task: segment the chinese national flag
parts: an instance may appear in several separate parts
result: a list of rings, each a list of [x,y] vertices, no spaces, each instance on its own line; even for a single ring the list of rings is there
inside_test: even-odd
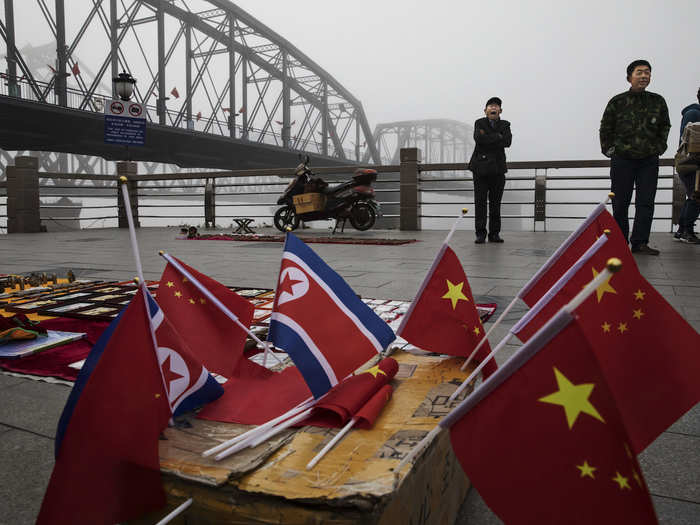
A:
[[[332,389],[316,404],[310,416],[300,424],[336,428],[342,428],[353,416],[363,415],[359,428],[370,428],[391,394],[391,386],[388,391],[384,388],[392,380],[398,370],[398,363],[392,357],[384,359],[374,366],[360,373],[347,378]],[[381,391],[380,396],[374,397]]]
[[[172,94],[175,99],[179,98],[179,93],[176,87],[173,87],[173,88],[170,93]]]
[[[639,272],[634,260],[619,230],[613,230],[609,239],[528,324],[516,335],[524,342],[561,307],[569,301],[594,277],[604,269],[608,258],[617,257],[623,261],[622,269],[596,290],[577,310],[615,397],[630,436],[633,451],[638,454],[667,428],[700,400],[700,336],[672,307]]]
[[[457,256],[449,246],[444,244],[416,297],[397,331],[397,335],[420,348],[429,351],[456,356],[469,356],[478,343],[485,335],[466,275]],[[482,370],[485,378],[498,368],[493,358]],[[486,357],[490,352],[488,340],[480,349],[476,356],[479,361]]]
[[[81,72],[79,67],[78,62],[75,62],[72,68],[72,71],[73,75],[77,76],[80,75]]]
[[[465,472],[488,506],[508,525],[543,523],[617,525],[624,523],[640,525],[657,523],[649,493],[612,394],[586,336],[586,329],[568,314],[562,313],[481,387],[486,397],[476,392],[439,424],[450,429],[452,446]]]
[[[169,321],[174,325],[196,357],[201,360],[207,369],[229,378],[233,376],[236,370],[246,359],[242,353],[247,334],[213,304],[185,277],[169,263],[163,272],[158,289],[157,300]],[[178,260],[181,265],[203,285],[237,317],[243,325],[249,327],[252,321],[254,307],[251,303],[219,283]]]
[[[606,229],[611,230],[611,237],[624,239],[618,225],[610,213],[606,211],[605,206],[601,204],[591,214],[578,231],[573,233],[521,291],[518,296],[531,308],[585,252]]]

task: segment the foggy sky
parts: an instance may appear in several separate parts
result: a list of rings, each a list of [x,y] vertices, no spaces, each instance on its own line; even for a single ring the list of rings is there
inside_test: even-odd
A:
[[[427,118],[451,118],[471,123],[483,114],[484,102],[493,95],[503,98],[503,118],[511,120],[514,140],[508,156],[512,160],[531,160],[601,158],[597,132],[603,110],[609,98],[629,88],[624,75],[627,64],[637,58],[647,58],[652,64],[652,81],[648,90],[662,94],[668,103],[672,126],[666,156],[673,156],[677,143],[681,108],[696,101],[695,95],[700,85],[700,58],[697,51],[700,32],[700,2],[694,0],[654,1],[650,0],[524,1],[381,0],[345,2],[322,0],[267,1],[241,0],[234,2],[273,29],[322,66],[362,102],[372,127],[379,122]]]

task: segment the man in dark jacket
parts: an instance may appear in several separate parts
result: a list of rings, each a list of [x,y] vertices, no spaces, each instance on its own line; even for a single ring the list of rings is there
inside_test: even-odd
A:
[[[474,125],[474,134],[475,148],[470,160],[469,169],[474,173],[475,222],[476,244],[483,244],[488,236],[489,242],[503,243],[503,239],[499,236],[501,225],[500,206],[505,184],[505,173],[507,172],[505,148],[511,146],[512,136],[509,122],[500,118],[502,110],[502,100],[497,97],[493,97],[488,100],[484,111],[486,116],[477,120]],[[487,207],[487,199],[488,203],[489,226],[486,230]]]
[[[627,68],[627,79],[631,86],[629,90],[613,97],[607,104],[600,124],[600,143],[603,154],[611,158],[611,190],[615,195],[613,202],[614,216],[623,233],[630,243],[632,252],[651,255],[659,255],[659,251],[648,246],[650,232],[653,218],[655,197],[658,184],[659,156],[666,151],[668,134],[671,126],[666,103],[661,95],[646,91],[651,77],[651,66],[647,60],[635,60]],[[629,231],[628,209],[636,186],[635,216],[631,237]]]
[[[679,229],[674,235],[675,239],[691,244],[700,244],[700,240],[697,236],[694,230],[694,225],[700,214],[700,204],[693,196],[694,191],[696,174],[692,172],[684,174],[678,174],[686,190],[687,197],[680,214],[679,219]],[[686,125],[692,122],[700,122],[700,89],[698,89],[697,98],[699,103],[689,105],[682,110],[682,119],[680,129],[680,133],[681,139]]]

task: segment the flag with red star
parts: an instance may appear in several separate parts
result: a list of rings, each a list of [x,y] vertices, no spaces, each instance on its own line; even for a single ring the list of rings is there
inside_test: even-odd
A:
[[[402,322],[397,331],[398,336],[424,350],[456,356],[469,356],[481,339],[485,338],[485,331],[481,322],[464,269],[454,251],[447,244],[443,245]],[[490,352],[489,344],[486,340],[475,357],[478,362],[484,359]],[[483,369],[483,376],[487,377],[496,370],[497,366],[492,358]]]
[[[547,305],[515,335],[525,342],[549,319],[599,273],[604,270],[608,258],[617,257],[622,261],[622,269],[602,284],[577,310],[615,397],[629,433],[633,452],[639,453],[687,411],[700,401],[700,336],[672,307],[640,273],[622,235],[612,230],[607,242],[554,294],[547,294]]]
[[[243,351],[247,333],[233,322],[203,295],[200,290],[185,278],[173,265],[168,264],[163,272],[158,289],[158,302],[168,318],[205,366],[211,371],[222,375],[228,378],[234,375],[239,365],[247,366]],[[254,308],[250,302],[216,281],[176,259],[185,268],[238,318],[243,325],[249,327],[252,321]]]
[[[374,366],[347,378],[333,388],[314,406],[311,414],[308,418],[301,422],[299,426],[306,425],[335,428],[342,428],[352,417],[359,417],[358,428],[370,428],[391,396],[392,388],[389,383],[397,373],[399,366],[395,359],[389,357],[382,360]]]
[[[587,328],[569,314],[561,312],[480,387],[439,424],[449,429],[453,449],[466,474],[486,503],[508,525],[549,523],[617,525],[624,522],[642,525],[657,523],[650,496],[612,392],[592,350],[592,342],[587,337]]]
[[[74,385],[60,419],[56,434],[56,461],[36,523],[43,524],[109,524],[126,522],[165,505],[158,454],[159,436],[166,426],[173,409],[177,412],[192,408],[221,394],[222,389],[203,367],[194,360],[185,344],[165,318],[149,294],[149,310],[146,309],[143,292],[139,291],[119,317],[109,325],[91,351]]]

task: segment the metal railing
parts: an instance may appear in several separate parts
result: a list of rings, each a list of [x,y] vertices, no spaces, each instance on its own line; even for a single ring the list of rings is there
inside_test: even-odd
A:
[[[271,224],[277,199],[293,174],[293,169],[253,170],[167,174],[136,175],[130,179],[136,182],[139,220],[143,226],[157,226],[205,223],[207,218],[224,219],[253,218],[257,224]],[[504,229],[527,229],[531,219],[533,230],[539,221],[545,230],[554,223],[556,229],[572,229],[575,224],[568,226],[565,221],[582,220],[609,190],[609,177],[605,174],[576,173],[582,169],[590,170],[607,168],[607,161],[552,161],[548,162],[510,162],[503,202]],[[40,209],[42,220],[56,222],[73,221],[83,227],[114,227],[119,216],[115,175],[92,175],[40,172],[42,202]],[[446,229],[460,208],[473,206],[473,179],[465,164],[418,164],[418,215],[427,229]],[[402,169],[401,165],[373,166],[379,173],[375,189],[383,210],[384,227],[397,227],[400,213],[401,178],[396,176]],[[660,222],[672,220],[671,207],[674,203],[672,159],[663,159],[657,195],[655,219],[658,231]],[[343,167],[320,167],[313,170],[317,175],[349,175],[357,166]],[[0,181],[0,228],[7,228],[6,183]],[[74,186],[69,182],[77,179],[101,181],[102,187]],[[214,194],[208,211],[205,205],[207,184]],[[163,180],[178,182],[166,189],[154,183]],[[548,170],[572,170],[568,174],[550,176]],[[536,198],[538,184],[545,190]],[[65,202],[82,197],[83,202]],[[588,192],[589,198],[581,198],[582,192]],[[66,184],[55,182],[65,180]]]

